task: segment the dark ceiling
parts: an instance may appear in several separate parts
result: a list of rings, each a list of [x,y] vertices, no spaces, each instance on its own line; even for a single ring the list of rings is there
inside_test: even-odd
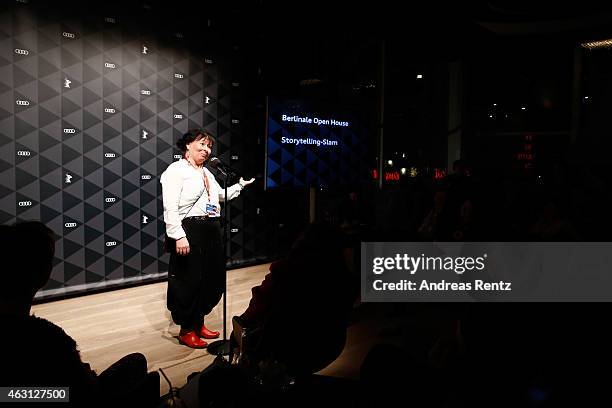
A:
[[[572,3],[498,0],[448,3],[428,0],[424,2],[405,2],[378,0],[365,4],[343,1],[302,1],[284,2],[273,0],[198,2],[183,0],[108,0],[98,3],[61,1],[41,3],[53,10],[58,3],[61,7],[79,9],[86,14],[97,13],[122,15],[134,21],[133,25],[145,24],[147,29],[160,34],[182,32],[192,44],[203,49],[219,44],[224,50],[240,47],[245,69],[258,70],[263,67],[267,80],[296,83],[309,78],[352,84],[365,83],[375,78],[381,40],[386,40],[390,50],[395,49],[395,60],[430,62],[451,61],[472,54],[483,54],[491,46],[510,39],[540,38],[566,40],[599,39],[612,33],[612,4],[581,2]],[[143,20],[143,9],[148,17]]]

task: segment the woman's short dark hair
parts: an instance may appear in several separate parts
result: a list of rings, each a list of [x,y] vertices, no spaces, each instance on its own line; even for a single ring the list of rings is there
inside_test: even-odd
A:
[[[191,129],[186,133],[177,141],[176,146],[184,153],[187,149],[187,145],[196,140],[204,139],[210,143],[208,143],[211,149],[214,145],[215,139],[212,134],[205,130],[197,128],[198,129]]]

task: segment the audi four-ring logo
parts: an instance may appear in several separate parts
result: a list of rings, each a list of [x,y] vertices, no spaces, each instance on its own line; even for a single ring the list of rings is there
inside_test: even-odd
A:
[[[105,202],[108,203],[112,203],[116,201],[116,198],[112,197],[108,197],[110,198],[105,198]]]
[[[73,128],[64,128],[63,131],[65,134],[75,134],[76,132],[77,131]]]
[[[17,54],[22,55],[29,55],[29,51],[28,50],[20,49],[17,48],[13,51]]]
[[[33,203],[30,201],[20,201],[19,203],[18,201],[18,206],[21,207],[27,207],[32,206]]]
[[[116,246],[117,244],[117,242],[115,241],[109,241],[104,244],[108,247]]]
[[[141,179],[144,180],[149,180],[151,179],[151,175],[141,175]]]
[[[149,90],[141,90],[141,92],[139,92],[143,95],[151,95],[151,91]]]
[[[75,38],[75,34],[67,32],[63,32],[62,34],[64,37],[73,39]]]
[[[16,104],[22,106],[29,106],[30,104],[30,102],[26,100],[16,100]]]
[[[26,150],[21,150],[17,152],[17,155],[20,156],[30,156],[31,154],[31,152]]]
[[[103,155],[107,158],[112,158],[116,157],[116,154],[114,153],[106,153]]]
[[[65,222],[65,227],[68,228],[73,228],[77,226],[77,224],[73,222],[67,222],[66,224]]]
[[[112,69],[116,68],[116,65],[113,63],[105,62],[104,66],[107,68],[114,68]]]
[[[182,156],[178,154],[175,154],[173,157],[173,158],[178,160],[182,158]]]
[[[117,111],[113,108],[106,108],[104,109],[105,113],[114,113]]]
[[[184,75],[179,73],[175,73],[174,76],[175,78],[182,79],[184,78]]]
[[[183,119],[183,115],[181,114],[174,114],[174,118],[177,119]]]

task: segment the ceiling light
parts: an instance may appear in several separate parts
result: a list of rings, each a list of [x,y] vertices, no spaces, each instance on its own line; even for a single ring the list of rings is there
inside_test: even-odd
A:
[[[581,44],[581,46],[588,49],[592,49],[607,48],[612,47],[612,39],[605,39],[607,40],[603,40],[591,42],[586,42]]]

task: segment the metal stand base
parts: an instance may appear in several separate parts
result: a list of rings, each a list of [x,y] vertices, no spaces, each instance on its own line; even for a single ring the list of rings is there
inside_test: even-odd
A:
[[[209,354],[218,356],[219,355],[229,355],[230,351],[230,342],[231,341],[222,339],[213,342],[208,345],[207,350]]]

